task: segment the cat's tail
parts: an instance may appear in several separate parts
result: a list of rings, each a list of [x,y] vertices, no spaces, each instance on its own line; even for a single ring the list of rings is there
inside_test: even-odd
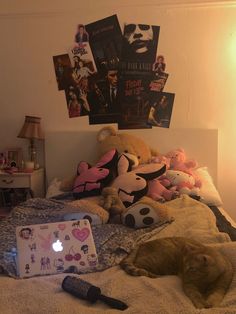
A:
[[[137,253],[139,248],[138,247],[134,249],[133,249],[130,254],[121,261],[120,265],[122,269],[123,269],[129,274],[133,276],[145,276],[152,277],[148,271],[147,270],[136,267],[134,263],[136,258]]]

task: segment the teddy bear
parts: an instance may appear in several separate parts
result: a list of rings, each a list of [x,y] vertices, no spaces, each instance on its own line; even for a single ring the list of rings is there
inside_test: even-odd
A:
[[[99,197],[90,197],[90,198],[78,200],[71,201],[66,203],[66,207],[67,213],[63,216],[64,220],[68,221],[69,220],[73,220],[88,219],[91,225],[93,225],[104,224],[108,222],[109,217],[109,213],[103,207],[99,205],[99,201],[100,201]]]
[[[112,187],[104,187],[102,191],[102,198],[100,202],[100,204],[109,214],[109,223],[121,223],[121,215],[125,210],[126,209],[123,203],[119,197],[117,188]]]
[[[149,163],[153,156],[157,156],[158,152],[154,149],[150,148],[141,138],[131,134],[125,133],[120,133],[116,131],[114,127],[110,126],[106,126],[101,129],[100,130],[97,135],[98,146],[99,154],[102,155],[112,149],[116,149],[119,154],[126,154],[127,157],[133,161],[133,166],[137,166],[138,164],[142,164]]]
[[[200,191],[199,187],[196,185],[195,178],[190,174],[186,173],[182,171],[174,170],[167,170],[165,174],[165,176],[171,183],[172,187],[176,187],[176,190],[181,194],[195,195],[199,195],[199,191]]]

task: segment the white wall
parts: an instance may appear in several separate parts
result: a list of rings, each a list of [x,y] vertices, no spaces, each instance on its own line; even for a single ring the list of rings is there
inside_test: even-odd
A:
[[[236,131],[235,123],[236,111],[236,92],[235,88],[236,70],[236,7],[232,1],[219,2],[205,1],[156,1],[134,0],[129,1],[119,0],[115,1],[101,0],[96,3],[92,0],[88,0],[82,4],[78,1],[73,0],[63,1],[31,1],[3,0],[0,5],[0,37],[2,38],[0,54],[0,151],[9,146],[23,146],[26,154],[27,141],[16,138],[24,119],[25,114],[42,116],[42,123],[45,130],[77,130],[91,128],[88,124],[87,117],[70,119],[68,118],[64,93],[57,90],[52,60],[53,55],[65,53],[72,42],[75,32],[75,28],[78,23],[87,23],[117,13],[121,26],[125,20],[160,25],[161,29],[158,52],[165,55],[167,63],[167,70],[170,74],[165,90],[176,94],[171,127],[176,128],[219,128],[219,149],[218,186],[224,201],[225,207],[235,219],[236,217],[236,197],[233,192],[236,185],[236,176],[234,170],[236,163],[236,151],[235,147]]]

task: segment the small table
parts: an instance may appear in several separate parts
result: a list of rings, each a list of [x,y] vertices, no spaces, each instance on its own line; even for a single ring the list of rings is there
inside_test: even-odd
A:
[[[3,206],[7,206],[6,197],[4,197],[8,194],[14,196],[14,201],[9,197],[10,206],[13,206],[25,199],[27,199],[28,195],[32,198],[35,197],[44,197],[45,193],[44,184],[44,169],[40,168],[30,173],[22,172],[18,172],[11,174],[7,173],[3,171],[0,171],[0,190]]]

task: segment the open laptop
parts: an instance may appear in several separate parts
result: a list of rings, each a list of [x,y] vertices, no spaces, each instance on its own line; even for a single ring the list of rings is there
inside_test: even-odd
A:
[[[78,271],[82,271],[93,268],[97,265],[97,256],[92,233],[89,221],[86,219],[81,220],[66,221],[60,222],[16,227],[17,253],[17,269],[19,277],[23,278],[38,275],[45,275],[59,273],[66,271],[72,266],[76,267]]]

